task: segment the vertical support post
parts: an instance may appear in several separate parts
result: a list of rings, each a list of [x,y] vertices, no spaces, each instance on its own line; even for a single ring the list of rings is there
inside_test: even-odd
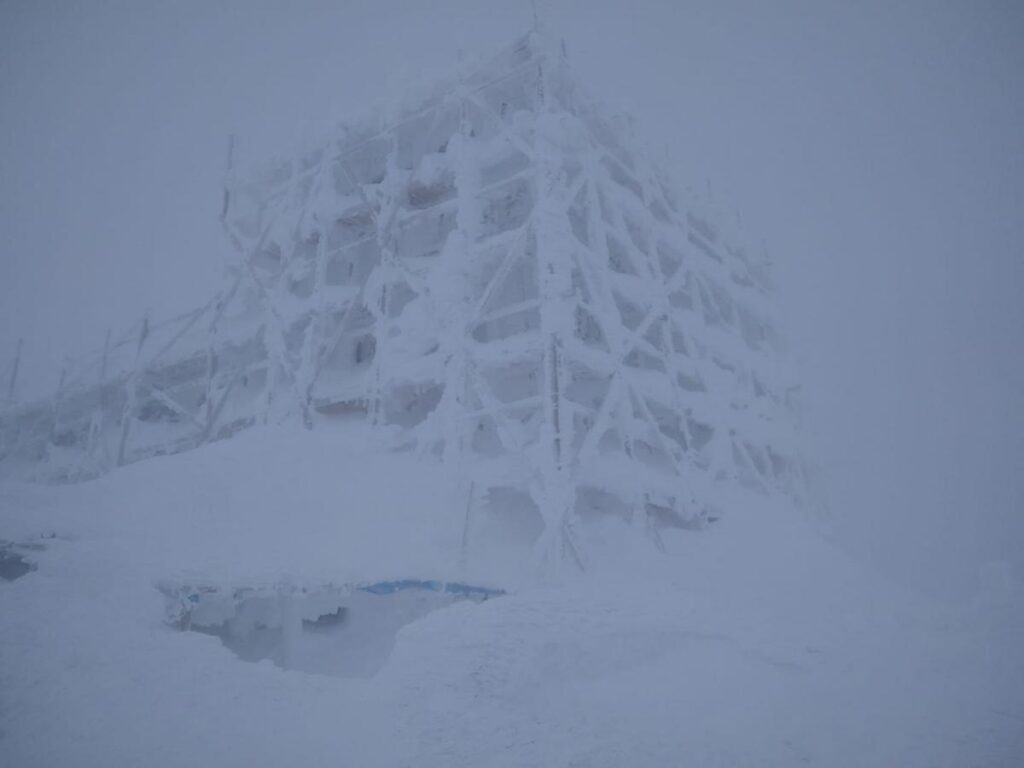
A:
[[[475,499],[475,482],[470,480],[467,496],[466,507],[460,547],[460,564],[464,569],[468,563],[468,556],[469,542],[472,530],[472,515]]]
[[[385,407],[384,400],[385,358],[389,323],[388,308],[389,299],[388,286],[398,271],[395,249],[395,237],[392,227],[397,209],[396,186],[401,177],[397,167],[397,161],[399,148],[397,132],[391,131],[392,143],[385,165],[385,174],[380,186],[384,193],[378,212],[374,216],[376,235],[381,261],[388,279],[381,281],[375,303],[366,302],[375,319],[374,353],[372,378],[373,382],[368,404],[370,421],[376,427],[384,422]],[[372,208],[361,185],[349,174],[368,208]]]
[[[107,373],[111,335],[111,330],[108,328],[106,332],[101,363],[101,368],[99,378],[100,383],[105,381]]]
[[[106,332],[98,379],[99,401],[92,414],[87,449],[90,456],[94,456],[98,446],[102,445],[106,454],[106,444],[102,440],[102,434],[104,426],[107,402],[105,382],[106,382],[111,338],[111,331],[108,327]],[[105,454],[104,459],[109,459]]]
[[[224,297],[222,296],[217,302],[214,309],[214,316],[208,328],[207,339],[207,379],[205,391],[205,401],[206,409],[203,434],[201,438],[202,443],[208,442],[212,432],[216,411],[214,404],[214,387],[218,366],[218,358],[216,348],[217,331],[218,323]]]
[[[480,213],[475,201],[479,186],[479,174],[472,146],[472,131],[466,105],[465,85],[460,71],[459,91],[459,132],[449,141],[448,152],[452,153],[457,200],[456,229],[446,241],[438,268],[442,277],[432,291],[439,306],[445,307],[439,318],[442,325],[441,342],[444,346],[445,360],[442,398],[435,412],[440,424],[439,436],[443,442],[443,461],[450,470],[460,476],[471,371],[475,370],[470,355],[471,343],[468,339],[468,321],[465,294],[465,268],[473,259],[472,245],[480,228]]]
[[[23,346],[23,338],[19,338],[17,343],[13,366],[9,382],[7,394],[7,398],[10,403],[13,403],[15,398],[16,386],[20,366],[20,362]]]
[[[220,413],[239,375],[237,371],[221,393],[219,400],[215,401],[215,383],[219,372],[220,360],[218,353],[220,322],[228,306],[233,299],[244,278],[244,272],[240,272],[230,289],[219,294],[212,306],[212,316],[207,329],[207,377],[205,393],[206,408],[201,443],[209,442]]]
[[[225,181],[223,195],[222,210],[220,216],[221,225],[226,225],[226,217],[229,209],[230,201],[230,194],[231,176],[233,167],[235,144],[235,135],[230,133],[228,141],[227,155],[225,173]]]
[[[137,380],[141,372],[140,367],[142,349],[149,334],[149,317],[148,312],[143,316],[138,338],[135,362],[135,367],[129,378],[126,386],[127,392],[126,402],[122,413],[121,430],[117,460],[117,466],[122,466],[125,460],[127,443],[136,406],[137,390]]]
[[[573,444],[573,421],[564,390],[568,377],[563,340],[572,336],[574,323],[573,309],[572,256],[575,246],[567,214],[568,205],[564,163],[566,150],[555,124],[550,67],[554,65],[549,54],[545,54],[539,64],[537,97],[540,103],[534,142],[538,197],[535,208],[535,230],[541,302],[540,320],[543,349],[543,394],[545,414],[544,440],[550,447],[550,459],[540,468],[541,498],[536,499],[545,521],[545,530],[538,544],[538,553],[549,576],[555,577],[568,558],[582,568],[582,559],[572,540],[570,518],[576,495],[566,454]]]
[[[68,370],[70,362],[66,356],[63,361],[58,383],[57,390],[51,401],[51,420],[48,440],[47,443],[48,446],[55,444],[59,426],[60,411],[63,399]]]
[[[314,386],[317,374],[317,365],[322,353],[322,339],[325,311],[324,289],[326,282],[327,258],[327,229],[321,225],[319,217],[315,211],[310,214],[317,225],[316,236],[316,248],[312,307],[310,308],[309,319],[295,375],[300,410],[304,426],[310,430],[314,427],[312,400]],[[310,196],[323,195],[323,185],[333,183],[325,154],[320,161]],[[384,307],[384,301],[382,297],[382,312]]]

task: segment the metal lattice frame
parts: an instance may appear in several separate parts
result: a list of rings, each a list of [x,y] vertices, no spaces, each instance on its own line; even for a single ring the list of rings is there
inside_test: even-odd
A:
[[[251,424],[297,417],[313,428],[319,421],[357,413],[395,432],[397,442],[455,467],[466,480],[468,543],[474,517],[504,488],[535,507],[545,526],[537,550],[548,562],[583,561],[574,528],[591,515],[618,514],[654,533],[664,526],[698,527],[717,512],[721,488],[735,483],[798,495],[804,480],[785,404],[786,381],[775,362],[764,268],[722,236],[694,206],[680,206],[662,176],[629,146],[628,134],[603,116],[570,79],[564,58],[530,35],[484,66],[461,77],[381,127],[379,119],[348,127],[324,143],[249,180],[230,170],[222,219],[240,254],[227,288],[205,307],[160,327],[143,321],[128,338],[104,346],[96,385],[66,387],[48,403],[8,412],[0,423],[0,442],[8,456],[44,454],[63,439],[61,413],[75,413],[80,464],[79,474],[228,436]],[[83,401],[69,408],[68,392]]]
[[[530,40],[387,129],[364,136],[354,130],[337,144],[312,153],[260,210],[261,232],[246,252],[247,264],[266,264],[268,252],[286,254],[270,271],[277,295],[268,294],[272,317],[285,317],[280,333],[302,336],[295,357],[281,360],[280,370],[293,372],[302,413],[364,408],[376,423],[401,425],[420,451],[472,466],[474,496],[503,486],[525,488],[545,520],[546,539],[541,548],[580,558],[572,542],[574,521],[590,510],[636,516],[648,525],[698,526],[715,509],[715,483],[738,478],[751,485],[792,485],[800,470],[784,449],[757,440],[783,411],[768,396],[772,364],[761,277],[738,251],[725,250],[708,224],[692,213],[682,215],[657,174],[621,146],[614,132],[570,83],[563,60]],[[736,385],[761,391],[764,402],[753,414],[736,413]],[[335,263],[363,277],[347,290],[329,275]],[[313,281],[307,299],[297,301],[294,286]],[[731,359],[761,370],[741,371]]]

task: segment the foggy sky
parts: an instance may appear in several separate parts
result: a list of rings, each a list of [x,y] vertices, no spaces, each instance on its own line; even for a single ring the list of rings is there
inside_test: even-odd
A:
[[[776,266],[781,322],[804,393],[810,455],[824,468],[835,526],[843,545],[900,577],[936,592],[969,593],[978,563],[1009,558],[1024,575],[1024,222],[1024,7],[1017,3],[607,2],[564,1],[546,11],[550,33],[565,38],[572,68],[593,93],[636,117],[640,135],[659,158],[666,154],[678,186],[706,187],[738,209],[749,233],[763,240]],[[529,2],[39,2],[0,0],[0,373],[6,371],[17,337],[26,337],[21,397],[53,388],[62,356],[101,346],[106,328],[125,328],[148,309],[159,319],[199,305],[216,289],[229,247],[218,226],[227,136],[237,132],[256,156],[285,148],[305,124],[330,122],[403,90],[406,81],[449,73],[459,55],[485,55],[508,43],[532,23]]]

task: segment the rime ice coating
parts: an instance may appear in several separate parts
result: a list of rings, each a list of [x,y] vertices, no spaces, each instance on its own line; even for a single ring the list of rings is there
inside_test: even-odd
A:
[[[411,449],[460,473],[466,496],[466,542],[479,517],[515,515],[540,533],[536,549],[547,563],[586,560],[575,531],[588,520],[612,514],[640,525],[656,539],[662,527],[700,527],[723,512],[722,489],[738,485],[799,498],[806,484],[787,398],[792,388],[778,363],[766,268],[694,203],[681,205],[661,172],[638,152],[623,121],[608,119],[572,80],[564,55],[530,34],[487,63],[439,85],[411,106],[340,128],[326,142],[248,176],[229,170],[222,221],[238,253],[223,290],[204,307],[164,324],[142,323],[70,372],[57,396],[2,414],[0,468],[45,479],[79,479],[146,457],[186,450],[258,424],[299,418],[307,425],[356,417],[391,431],[394,447]]]

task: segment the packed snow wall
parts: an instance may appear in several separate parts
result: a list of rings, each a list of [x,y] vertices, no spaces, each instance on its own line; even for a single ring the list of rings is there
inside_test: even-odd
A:
[[[468,510],[533,515],[545,550],[580,559],[572,531],[579,521],[612,514],[657,530],[664,526],[699,527],[719,513],[722,487],[735,484],[799,497],[805,483],[787,398],[792,386],[777,361],[766,265],[698,204],[681,205],[661,172],[636,151],[625,121],[608,119],[572,80],[563,54],[530,35],[492,60],[440,85],[410,106],[341,128],[321,145],[254,173],[230,170],[222,219],[238,254],[222,290],[204,307],[160,325],[145,320],[67,373],[53,398],[8,408],[0,416],[0,469],[45,480],[79,480],[149,456],[186,450],[261,423],[298,419],[311,428],[326,420],[366,419],[392,434],[395,445],[454,468],[465,478]]]

